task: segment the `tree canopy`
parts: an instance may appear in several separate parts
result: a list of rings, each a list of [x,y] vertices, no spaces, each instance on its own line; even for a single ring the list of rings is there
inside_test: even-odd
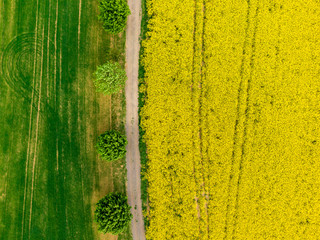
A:
[[[98,92],[102,92],[106,95],[108,95],[119,92],[124,86],[127,79],[127,76],[125,70],[121,67],[119,63],[108,62],[100,66],[98,66],[96,71],[94,74],[95,76],[94,83]]]
[[[99,201],[96,205],[95,216],[95,221],[99,224],[98,231],[105,233],[110,233],[116,235],[124,231],[128,226],[132,218],[132,215],[130,211],[131,207],[127,204],[127,196],[119,193],[109,193]]]
[[[126,136],[114,130],[109,130],[99,136],[98,141],[96,146],[97,148],[98,153],[100,154],[101,158],[107,161],[114,161],[119,159],[125,157],[126,151],[126,147],[127,143]]]
[[[127,16],[131,14],[131,12],[128,5],[126,0],[100,0],[99,9],[100,10],[99,19],[103,24],[103,27],[108,33],[115,34],[122,32],[126,26],[127,18]]]

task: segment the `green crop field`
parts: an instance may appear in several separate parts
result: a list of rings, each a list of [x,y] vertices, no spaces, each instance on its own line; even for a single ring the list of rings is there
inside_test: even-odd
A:
[[[109,97],[105,97],[96,93],[92,81],[92,75],[98,65],[115,58],[124,64],[125,35],[112,37],[104,32],[97,18],[98,9],[96,0],[81,1],[43,0],[2,0],[0,5],[0,159],[0,240],[17,239],[111,239],[116,237],[99,235],[93,219],[93,212],[97,201],[110,191],[125,192],[125,181],[126,171],[124,160],[110,164],[98,159],[94,145],[99,134],[108,129],[113,128],[124,132],[124,93]],[[129,230],[118,239],[131,239]]]

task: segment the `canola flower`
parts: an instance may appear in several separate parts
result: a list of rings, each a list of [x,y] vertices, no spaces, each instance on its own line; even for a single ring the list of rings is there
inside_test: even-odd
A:
[[[143,44],[145,51],[144,62],[146,73],[144,90],[146,94],[146,104],[142,111],[142,125],[146,131],[145,138],[148,150],[149,164],[148,172],[150,207],[150,225],[147,231],[147,239],[318,239],[320,235],[320,191],[320,156],[320,110],[320,6],[319,1],[261,0],[236,1],[232,0],[172,1],[146,0],[150,17],[148,38]]]

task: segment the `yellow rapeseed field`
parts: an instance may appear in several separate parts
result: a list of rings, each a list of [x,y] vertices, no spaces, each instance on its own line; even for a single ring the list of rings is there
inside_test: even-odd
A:
[[[147,0],[149,20],[147,40],[143,42],[144,52],[143,63],[146,71],[145,82],[146,103],[142,110],[142,126],[146,131],[145,138],[149,158],[147,178],[149,182],[150,224],[147,230],[147,238],[156,240],[173,239],[226,239],[297,239],[315,240],[320,239],[320,0],[177,0],[169,1]]]

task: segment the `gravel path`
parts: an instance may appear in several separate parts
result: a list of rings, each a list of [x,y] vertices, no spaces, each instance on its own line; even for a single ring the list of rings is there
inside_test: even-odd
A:
[[[142,212],[140,172],[139,132],[138,123],[139,122],[138,113],[138,79],[139,57],[139,52],[140,46],[139,42],[141,19],[141,0],[128,0],[128,3],[131,10],[131,14],[128,18],[126,37],[126,68],[128,79],[126,85],[126,133],[128,142],[126,158],[127,166],[127,191],[129,204],[132,206],[133,219],[131,224],[133,239],[136,240],[145,240],[145,235],[143,217]]]

